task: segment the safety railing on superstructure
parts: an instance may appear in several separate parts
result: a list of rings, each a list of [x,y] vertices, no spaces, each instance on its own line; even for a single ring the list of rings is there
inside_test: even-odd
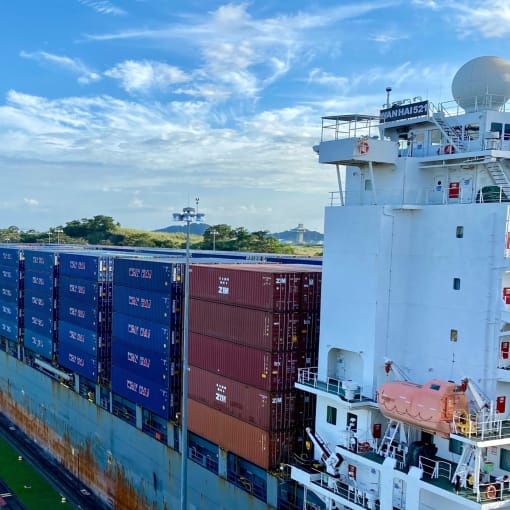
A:
[[[464,436],[475,441],[479,441],[493,439],[508,439],[510,445],[510,420],[502,418],[496,418],[495,415],[488,412],[474,413],[469,414],[464,411],[455,411],[452,425],[453,433]]]

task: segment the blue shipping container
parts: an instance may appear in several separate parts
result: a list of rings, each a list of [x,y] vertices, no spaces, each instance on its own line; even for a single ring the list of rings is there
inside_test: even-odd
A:
[[[65,342],[76,347],[86,353],[95,355],[97,353],[98,343],[98,335],[96,331],[82,328],[72,323],[62,321],[58,321],[58,336],[59,342]]]
[[[64,252],[60,254],[60,274],[70,276],[77,278],[83,278],[98,281],[110,280],[112,273],[112,257],[90,253],[66,253]]]
[[[145,408],[166,419],[171,417],[175,418],[178,396],[169,392],[168,387],[145,379],[120,368],[112,366],[111,377],[112,391],[130,401],[140,405]]]
[[[32,307],[25,307],[25,313],[24,320],[25,328],[30,329],[44,336],[52,338],[55,333],[56,322],[52,314],[45,313],[44,310],[33,309]]]
[[[88,303],[103,301],[107,301],[110,295],[111,284],[106,282],[99,282],[89,279],[64,276],[61,275],[59,279],[59,296],[64,299],[66,298],[73,299]]]
[[[105,312],[101,310],[98,310],[97,303],[88,304],[73,300],[61,298],[59,304],[58,319],[62,321],[73,323],[83,328],[88,329],[97,330],[102,324],[106,323],[107,318]]]
[[[19,319],[20,309],[17,303],[11,303],[1,300],[0,303],[0,319],[6,320],[11,322],[18,323]]]
[[[117,313],[113,313],[112,320],[112,336],[132,345],[145,347],[146,349],[167,354],[172,357],[180,357],[180,330],[175,327],[172,328],[166,325],[160,323],[152,322],[133,316]]]
[[[50,360],[53,358],[54,350],[54,342],[52,338],[48,337],[30,329],[25,329],[24,342],[24,347],[39,354],[44,357]]]
[[[112,340],[111,355],[112,365],[125,370],[133,374],[152,381],[168,385],[170,389],[181,387],[179,381],[180,377],[178,364],[178,360],[171,360],[163,353],[159,353],[125,343],[115,338]]]
[[[92,381],[96,381],[97,377],[97,360],[96,356],[84,352],[78,349],[73,345],[66,342],[63,342],[58,344],[58,363],[62,366]]]
[[[183,263],[178,263],[155,259],[141,258],[137,259],[117,258],[114,261],[114,284],[129,287],[142,288],[159,292],[174,293],[169,290],[174,286],[179,285],[180,287],[183,271]]]
[[[55,292],[56,284],[56,277],[52,274],[38,271],[26,270],[25,273],[25,288],[34,290],[41,293],[45,293],[49,295],[53,294]]]
[[[49,274],[55,274],[58,263],[58,253],[52,250],[37,250],[25,249],[24,253],[25,261],[25,270],[28,271],[43,272]]]
[[[150,321],[159,322],[168,325],[175,324],[180,310],[178,310],[175,298],[170,293],[164,293],[154,292],[138,288],[119,286],[113,286],[113,310],[127,315],[133,315]]]
[[[18,323],[14,321],[4,320],[6,319],[0,319],[0,336],[4,337],[12,341],[17,341],[19,336],[19,332]]]
[[[21,249],[12,247],[13,248],[7,247],[0,247],[0,265],[13,266],[19,267],[20,263],[21,254],[23,253]]]
[[[22,295],[21,291],[17,285],[14,286],[9,284],[4,283],[0,283],[0,299],[6,302],[14,303],[18,303]]]
[[[26,289],[24,299],[25,308],[28,308],[32,310],[36,310],[47,315],[53,317],[56,311],[56,298],[53,293],[49,293],[39,292],[35,290],[31,289]]]
[[[19,286],[20,280],[20,272],[18,267],[11,266],[7,266],[3,265],[4,266],[0,266],[0,283],[9,285],[14,287]]]

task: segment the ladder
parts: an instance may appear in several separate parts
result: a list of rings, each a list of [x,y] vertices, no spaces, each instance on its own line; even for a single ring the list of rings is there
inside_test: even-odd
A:
[[[378,448],[377,453],[378,454],[385,457],[392,456],[392,452],[394,449],[394,442],[398,442],[397,438],[403,431],[398,430],[404,426],[400,422],[390,419],[384,435]]]
[[[505,201],[506,199],[510,199],[510,182],[503,166],[499,160],[491,161],[485,164],[485,168],[495,184],[500,188],[502,192],[500,196],[498,201]]]
[[[444,114],[440,112],[436,112],[432,117],[434,122],[448,141],[450,145],[454,147],[456,152],[465,152],[466,148],[463,142],[461,137],[455,129],[449,125],[447,123],[444,119]]]
[[[467,480],[470,473],[474,473],[475,469],[474,462],[475,464],[475,458],[476,448],[474,445],[464,444],[460,460],[454,473],[451,482],[454,483],[457,475],[460,479],[461,487],[467,488]]]

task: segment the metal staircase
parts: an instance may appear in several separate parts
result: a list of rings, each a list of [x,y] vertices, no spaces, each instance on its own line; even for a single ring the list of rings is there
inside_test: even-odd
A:
[[[434,122],[447,140],[449,145],[453,146],[456,152],[465,152],[466,148],[463,142],[461,137],[454,128],[447,124],[447,123],[444,119],[444,114],[440,112],[436,112],[432,117]]]
[[[510,181],[501,162],[498,160],[490,161],[485,164],[485,168],[491,177],[495,185],[496,185],[501,189],[502,193],[500,198],[501,202],[510,198]]]
[[[384,456],[392,456],[393,453],[397,444],[402,441],[402,435],[404,435],[404,443],[405,441],[405,433],[403,423],[390,419],[384,435],[377,451],[377,454]]]
[[[458,475],[460,479],[460,483],[461,487],[467,488],[468,477],[475,472],[476,448],[474,445],[464,444],[460,460],[454,473],[451,481],[454,483]]]

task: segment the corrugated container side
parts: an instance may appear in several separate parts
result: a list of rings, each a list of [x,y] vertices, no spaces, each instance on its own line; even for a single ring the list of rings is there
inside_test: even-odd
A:
[[[101,324],[106,322],[107,318],[107,314],[103,311],[98,309],[96,305],[90,305],[74,300],[64,299],[60,299],[58,310],[58,318],[63,321],[72,323],[84,328],[94,330],[100,327]]]
[[[111,284],[108,282],[98,282],[94,280],[64,276],[60,276],[58,287],[60,297],[67,299],[72,299],[88,303],[98,302],[107,300],[110,295]]]
[[[22,297],[23,293],[19,286],[4,283],[0,283],[0,299],[6,302],[16,303],[19,304],[19,301]]]
[[[19,267],[20,261],[23,251],[19,248],[0,247],[0,265],[13,266]]]
[[[176,323],[178,315],[180,311],[179,305],[171,294],[154,292],[138,288],[118,286],[113,286],[113,310],[127,315],[133,315],[149,321],[160,322],[167,325]]]
[[[149,350],[166,353],[171,357],[180,356],[181,342],[180,344],[181,330],[179,325],[171,327],[158,322],[152,322],[130,315],[114,312],[112,318],[112,336],[128,343],[132,345],[145,347]]]
[[[174,293],[171,289],[177,284],[180,285],[183,273],[183,264],[160,260],[152,260],[145,258],[136,259],[122,258],[116,258],[114,261],[114,284],[129,287],[143,288],[157,292]]]
[[[191,331],[231,341],[256,348],[273,352],[295,350],[302,350],[306,347],[305,338],[301,335],[300,312],[275,312],[264,310],[234,306],[216,302],[194,299],[190,299],[189,326]]]
[[[145,408],[166,419],[175,418],[178,410],[179,395],[170,392],[167,386],[162,385],[153,381],[149,381],[139,376],[112,365],[111,378],[112,391],[130,401],[140,405]]]
[[[65,342],[79,349],[85,353],[92,355],[96,355],[99,345],[98,335],[96,331],[80,327],[72,323],[64,321],[58,321],[58,336],[59,342]]]
[[[56,286],[56,277],[52,274],[38,271],[26,270],[25,273],[25,277],[24,281],[25,289],[30,289],[40,293],[45,293],[49,295],[55,292]]]
[[[58,355],[58,363],[62,366],[92,381],[96,381],[98,375],[97,364],[97,360],[96,356],[84,352],[67,342],[60,342],[57,349]]]
[[[47,313],[47,311],[28,305],[24,309],[24,322],[25,328],[32,330],[45,337],[53,337],[56,330],[56,321],[52,313]]]
[[[190,296],[199,299],[210,300],[229,304],[276,311],[299,311],[301,300],[301,272],[292,272],[288,266],[285,270],[281,264],[274,268],[269,265],[265,265],[261,268],[254,264],[241,265],[229,265],[216,264],[212,265],[193,265],[190,274]]]
[[[18,323],[19,319],[23,316],[23,310],[19,307],[17,303],[7,302],[1,299],[0,304],[0,319],[1,319]]]
[[[42,272],[48,274],[54,274],[58,265],[58,254],[53,251],[32,250],[29,248],[24,250],[24,259],[25,271],[36,272]]]
[[[145,379],[167,385],[171,390],[180,387],[179,381],[180,377],[180,373],[178,360],[171,360],[163,353],[159,353],[142,348],[144,347],[130,345],[114,338],[112,342],[112,365],[137,375]]]
[[[19,336],[19,327],[18,322],[8,320],[1,318],[0,321],[0,336],[4,337],[12,341],[17,341]]]
[[[54,343],[53,338],[43,335],[36,331],[29,329],[25,329],[24,340],[24,347],[39,354],[47,359],[51,360],[53,358],[54,350]]]
[[[322,273],[320,271],[316,272],[303,273],[302,278],[301,305],[300,307],[302,311],[316,312],[320,311],[322,279]]]
[[[9,266],[0,266],[0,283],[12,286],[19,286],[20,280],[20,272],[17,267]]]
[[[43,292],[39,292],[33,289],[28,289],[25,291],[24,304],[25,308],[29,308],[33,310],[39,310],[40,313],[43,313],[48,316],[53,316],[56,312],[56,298],[54,293]]]
[[[229,415],[268,431],[273,431],[293,428],[296,424],[296,390],[291,390],[284,392],[268,392],[199,368],[191,366],[189,372],[189,397]]]
[[[92,253],[60,253],[60,274],[70,276],[77,278],[83,278],[98,281],[109,280],[112,276],[113,259],[109,256],[100,255]]]
[[[310,354],[314,353],[318,353],[320,328],[320,312],[304,312],[301,314],[300,329],[301,335],[303,339],[305,352]]]
[[[288,462],[295,443],[295,431],[269,432],[190,399],[189,398],[188,407],[189,430],[203,437],[225,449],[265,469],[278,468],[281,462]]]
[[[296,381],[298,368],[304,367],[304,354],[295,352],[271,353],[223,340],[190,332],[189,337],[189,364],[220,375],[268,391],[285,391],[293,388]]]

